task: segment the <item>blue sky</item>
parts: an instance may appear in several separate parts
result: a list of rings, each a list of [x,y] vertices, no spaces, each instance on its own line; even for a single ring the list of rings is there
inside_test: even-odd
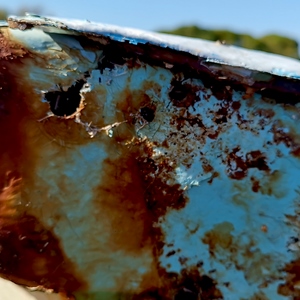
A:
[[[227,0],[188,0],[184,1],[174,0],[134,0],[130,1],[122,0],[113,0],[107,1],[97,0],[51,0],[47,1],[35,0],[2,0],[1,8],[7,9],[11,13],[15,13],[19,7],[29,7],[33,12],[35,7],[40,7],[44,15],[54,15],[58,17],[85,19],[92,21],[142,29],[147,30],[170,29],[180,25],[194,24],[208,28],[221,28],[248,33],[258,36],[270,33],[276,33],[285,35],[294,38],[300,43],[300,0]]]

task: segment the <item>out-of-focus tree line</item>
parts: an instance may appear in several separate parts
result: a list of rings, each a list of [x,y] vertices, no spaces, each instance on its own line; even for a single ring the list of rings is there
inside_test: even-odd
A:
[[[299,59],[298,44],[295,40],[282,36],[274,34],[266,35],[259,38],[255,38],[247,34],[239,34],[226,30],[209,30],[200,28],[196,26],[185,26],[169,31],[163,30],[159,32],[165,33],[198,38],[214,41],[219,41],[226,44],[239,46],[245,48],[259,50],[287,56]]]
[[[5,20],[7,16],[7,12],[4,10],[0,9],[0,20]]]
[[[20,7],[13,12],[8,12],[4,9],[1,9],[0,7],[0,20],[6,20],[8,15],[10,14],[22,16],[23,15],[27,12],[39,14],[42,13],[43,9],[40,7],[38,7],[24,6]]]
[[[163,30],[159,31],[163,33],[173,34],[204,39],[214,41],[219,41],[226,44],[230,45],[234,45],[249,49],[253,49],[287,56],[299,59],[298,44],[295,40],[282,36],[274,34],[266,35],[259,38],[255,38],[250,35],[246,34],[238,34],[231,31],[225,30],[211,30],[205,29],[195,26],[184,26],[176,29],[167,31]],[[33,11],[24,7],[19,9],[15,14],[18,15],[23,15],[27,11]],[[0,9],[0,20],[5,20],[8,14],[4,9]],[[34,8],[35,13],[41,13],[41,8]]]

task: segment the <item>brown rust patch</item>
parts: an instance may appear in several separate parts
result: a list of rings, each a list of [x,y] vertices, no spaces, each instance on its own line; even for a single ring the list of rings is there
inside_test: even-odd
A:
[[[212,176],[211,177],[208,181],[209,184],[212,184],[213,180],[218,177],[219,177],[220,173],[219,175],[219,172],[213,172]]]
[[[247,175],[247,170],[250,168],[256,168],[261,171],[266,171],[266,172],[270,171],[270,170],[266,162],[266,159],[265,155],[258,150],[249,152],[245,155],[245,158],[239,155],[240,148],[236,146],[233,150],[233,151],[229,153],[227,158],[228,170],[229,176],[233,179],[240,180],[246,177]]]
[[[246,161],[248,168],[256,168],[261,171],[270,171],[270,169],[266,163],[266,159],[265,155],[260,152],[262,151],[257,150],[256,151],[252,151],[246,154]]]
[[[59,241],[51,229],[47,228],[35,217],[26,213],[20,204],[21,179],[10,178],[8,186],[5,186],[0,194],[0,209],[1,213],[0,220],[0,247],[1,251],[0,262],[0,275],[17,283],[29,286],[42,286],[47,289],[52,289],[56,292],[66,293],[70,295],[75,291],[85,288],[85,283],[76,279],[76,271],[74,267],[66,257],[63,252]]]
[[[259,293],[256,293],[248,300],[269,300],[271,299],[269,298],[262,292],[257,292]],[[241,300],[247,300],[249,299],[242,298]]]
[[[281,184],[280,185],[280,180],[282,180],[283,174],[280,170],[275,170],[269,174],[267,175],[269,176],[264,176],[260,181],[260,187],[259,191],[263,194],[268,195],[272,195],[276,197],[277,198],[281,198],[285,196],[287,192],[287,190],[283,188]]]
[[[300,260],[297,260],[287,264],[286,265],[283,270],[287,273],[285,280],[285,283],[279,285],[278,288],[278,294],[285,296],[291,297],[295,300],[296,300],[300,299],[300,288],[299,290],[300,282]]]
[[[267,225],[262,225],[261,227],[261,231],[265,233],[269,232],[268,231],[268,229]]]
[[[129,147],[117,143],[111,138],[107,145],[112,150],[108,150],[110,157],[106,159],[102,165],[102,176],[101,185],[95,188],[94,205],[94,213],[96,218],[103,219],[108,215],[106,230],[110,236],[106,246],[112,252],[121,250],[134,257],[139,257],[144,253],[148,253],[153,256],[153,260],[154,266],[147,272],[139,286],[139,290],[146,290],[151,289],[153,284],[163,296],[163,285],[168,283],[167,278],[162,278],[159,274],[160,267],[158,261],[158,257],[163,253],[164,241],[164,236],[160,228],[156,226],[158,219],[164,216],[169,209],[180,209],[184,207],[187,201],[185,196],[179,185],[171,185],[164,182],[167,178],[159,175],[164,169],[164,165],[156,165],[155,162],[148,157],[143,157],[147,149],[144,149],[144,145],[139,144]],[[126,278],[120,279],[120,287],[125,286],[130,277],[137,275],[129,274]],[[137,296],[133,299],[144,299]]]
[[[261,285],[267,284],[268,281],[281,278],[282,274],[272,263],[276,258],[276,256],[262,253],[258,247],[255,240],[249,240],[246,244],[243,242],[244,238],[244,232],[238,237],[234,232],[234,226],[228,222],[223,222],[216,225],[204,235],[202,239],[203,243],[208,245],[210,256],[221,263],[230,267],[234,267],[234,269],[244,272],[245,279],[251,284],[254,283]],[[258,233],[262,229],[258,227],[256,230]],[[268,270],[268,274],[272,275],[266,275],[266,270]]]
[[[95,208],[100,210],[95,212],[98,218],[102,218],[107,215],[112,222],[111,227],[116,229],[111,237],[112,241],[109,246],[112,252],[121,249],[127,252],[136,252],[140,253],[146,247],[151,246],[152,226],[151,216],[148,211],[144,198],[144,187],[138,164],[136,155],[129,152],[129,149],[119,147],[117,152],[124,151],[123,155],[115,157],[108,158],[103,162],[102,169],[103,176],[100,186],[95,189]]]
[[[227,250],[232,246],[233,242],[233,237],[231,233],[234,229],[233,225],[231,223],[227,222],[223,222],[223,223],[217,225],[211,230],[206,233],[202,240],[205,245],[206,243],[209,247],[209,251],[211,256],[215,256],[217,251],[221,249],[227,249]]]
[[[106,99],[107,95],[107,91],[106,90],[102,85],[99,85],[93,90],[83,94],[84,99],[83,103],[84,107],[85,108],[80,111],[80,119],[84,122],[91,123],[91,125],[96,126],[99,128],[105,126],[104,121],[105,117],[103,112],[104,106],[104,100],[101,104],[97,101],[94,100],[97,99]]]
[[[197,96],[197,91],[200,89],[196,86],[192,85],[188,83],[184,83],[180,81],[177,81],[173,80],[171,84],[172,85],[171,89],[169,93],[169,97],[171,100],[174,106],[179,107],[184,107],[186,108],[192,106],[198,101],[200,100],[199,96]]]
[[[203,170],[205,173],[209,173],[213,171],[214,170],[212,166],[209,164],[203,164],[202,166]]]
[[[178,300],[219,300],[224,299],[221,292],[217,286],[217,282],[208,275],[202,275],[200,271],[197,267],[192,268],[186,268],[181,271],[180,274],[164,272],[166,271],[162,270],[161,269],[160,276],[162,279],[162,286],[158,289],[153,287],[135,296],[131,299],[138,300],[158,300],[156,299],[167,300],[171,299]]]
[[[254,95],[256,91],[254,88],[250,87],[246,87],[245,93],[244,94],[242,98],[245,100],[252,98],[253,98]]]
[[[118,119],[127,120],[129,124],[140,123],[141,119],[145,120],[146,122],[150,122],[146,119],[151,119],[152,116],[154,118],[150,121],[154,120],[156,107],[149,95],[145,93],[145,89],[142,88],[141,90],[133,90],[135,91],[125,89],[122,93],[122,95],[117,96],[115,105],[117,110],[116,115]],[[146,116],[146,110],[143,117],[143,111],[140,110],[147,107],[148,113]],[[148,85],[147,81],[144,85]],[[151,109],[151,114],[150,112]]]
[[[144,196],[144,200],[146,201],[148,209],[154,214],[155,220],[160,216],[164,216],[168,210],[174,209],[179,210],[183,208],[186,204],[188,200],[184,192],[179,184],[171,185],[167,184],[168,180],[168,174],[172,174],[173,167],[171,168],[168,162],[163,162],[157,165],[149,162],[148,157],[138,163],[140,169],[141,175],[144,181],[145,191]],[[155,172],[158,174],[161,174],[162,177],[154,175],[153,168],[157,168]],[[167,170],[170,169],[170,172]]]
[[[252,191],[256,193],[258,192],[260,188],[260,184],[258,180],[253,177],[251,177],[252,187]]]
[[[175,122],[176,124],[177,130],[179,130],[179,131],[185,126],[190,126],[192,127],[197,126],[204,129],[205,127],[202,121],[199,117],[192,117],[187,114],[187,116],[181,116],[174,118],[174,122],[173,120],[171,121],[172,123]]]
[[[230,117],[229,110],[228,104],[227,106],[225,102],[222,104],[226,106],[221,107],[216,113],[216,117],[214,118],[214,122],[217,124],[221,124],[226,123],[228,119]]]
[[[5,58],[12,55],[12,53],[11,49],[7,40],[4,36],[2,32],[0,30],[0,59]]]
[[[126,119],[132,117],[126,125],[128,135],[114,134],[112,138],[103,138],[103,143],[109,156],[102,164],[101,172],[102,176],[100,183],[94,190],[94,213],[96,219],[106,220],[106,229],[110,236],[106,246],[111,251],[123,251],[130,256],[138,257],[146,253],[153,256],[152,260],[156,265],[145,275],[149,280],[143,280],[138,289],[145,290],[152,289],[152,285],[156,283],[156,287],[160,286],[160,281],[167,280],[160,277],[158,273],[159,268],[158,257],[163,253],[164,239],[163,234],[157,225],[159,218],[164,217],[169,209],[181,209],[186,205],[187,199],[184,192],[179,184],[171,184],[169,181],[176,166],[170,164],[167,159],[156,161],[152,158],[152,148],[144,141],[140,141],[136,136],[135,129],[137,114],[139,107],[151,107],[151,99],[141,91],[127,92],[121,94],[116,104],[117,110],[117,115],[121,115]],[[126,286],[126,280],[130,279],[129,275],[122,279],[121,285]]]
[[[9,37],[9,30],[7,29],[0,28],[0,59],[10,59],[23,56],[26,55],[26,51],[24,50],[22,46],[12,41]]]
[[[273,125],[272,129],[273,135],[273,139],[276,144],[278,144],[282,143],[286,145],[286,147],[290,148],[290,151],[294,156],[299,157],[300,153],[300,138],[298,133],[292,128],[286,128],[282,122],[277,120],[277,124]]]
[[[239,110],[241,106],[241,102],[237,101],[233,101],[232,103],[231,101],[231,106],[233,110]]]
[[[207,137],[209,137],[209,138],[214,140],[218,138],[220,132],[216,131],[213,133],[209,133],[208,132]]]
[[[262,109],[258,109],[256,112],[257,115],[261,117],[263,117],[269,119],[274,117],[275,115],[275,114],[274,110],[270,109],[264,109],[260,108]]]
[[[49,140],[54,142],[63,147],[67,147],[86,143],[90,141],[90,138],[87,133],[83,126],[77,124],[71,119],[64,119],[56,117],[51,117],[40,122],[36,126],[40,126],[41,132],[47,136]]]

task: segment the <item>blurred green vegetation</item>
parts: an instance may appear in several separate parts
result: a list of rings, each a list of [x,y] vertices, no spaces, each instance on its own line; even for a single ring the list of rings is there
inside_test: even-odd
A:
[[[209,30],[200,28],[196,26],[185,26],[169,31],[163,30],[159,32],[165,33],[198,38],[214,41],[219,41],[226,44],[239,46],[244,48],[251,49],[259,50],[272,53],[279,54],[299,59],[298,47],[298,43],[294,40],[286,37],[274,34],[264,36],[260,38],[255,38],[247,34],[239,34],[226,30]]]
[[[43,12],[43,8],[39,6],[35,6],[25,5],[15,9],[14,11],[10,11],[8,12],[7,10],[3,9],[0,8],[0,20],[6,20],[9,14],[10,15],[17,15],[21,16],[28,12],[36,14],[42,14]]]
[[[0,9],[0,20],[6,20],[7,16],[7,12],[4,10]]]

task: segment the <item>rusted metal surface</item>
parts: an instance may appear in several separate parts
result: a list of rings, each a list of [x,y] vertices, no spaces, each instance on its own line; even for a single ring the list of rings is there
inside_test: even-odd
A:
[[[300,299],[299,215],[300,131],[297,125],[300,118],[300,63],[294,60],[191,39],[175,38],[106,26],[28,16],[24,18],[10,18],[7,25],[2,24],[0,38],[0,179],[2,191],[0,195],[0,275],[17,283],[57,292],[66,298],[91,299]]]

